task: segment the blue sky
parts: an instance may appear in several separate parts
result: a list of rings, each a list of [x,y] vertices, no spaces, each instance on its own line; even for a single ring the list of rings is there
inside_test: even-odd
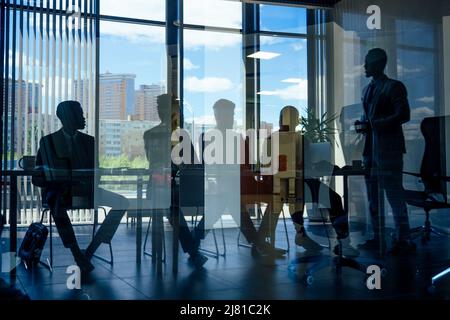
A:
[[[241,34],[221,33],[206,31],[185,31],[185,102],[190,105],[185,111],[185,118],[196,117],[196,123],[212,123],[212,106],[217,99],[226,98],[236,103],[236,120],[240,126],[243,121],[243,85],[244,71],[241,46],[242,38]],[[165,83],[166,71],[164,36],[164,28],[106,22],[101,23],[101,72],[124,73],[136,74],[136,87],[142,84]],[[284,105],[291,104],[303,109],[307,106],[306,87],[306,41],[302,39],[263,37],[261,50],[280,54],[272,60],[261,60],[261,120],[277,124],[278,112]],[[199,24],[237,28],[241,28],[240,2],[217,0],[201,0],[185,0],[185,22]],[[261,6],[261,28],[267,30],[288,32],[304,32],[306,23],[305,9],[270,6]],[[155,20],[160,16],[164,9],[163,1],[154,1],[133,0],[136,4],[127,8],[121,15],[143,18],[143,11],[147,10]],[[118,0],[104,2],[102,14],[119,14]],[[144,6],[138,13],[130,8],[141,7],[137,4]]]

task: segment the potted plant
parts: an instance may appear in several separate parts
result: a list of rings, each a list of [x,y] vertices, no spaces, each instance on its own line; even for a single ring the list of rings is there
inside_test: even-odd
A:
[[[309,108],[306,110],[306,116],[300,118],[301,131],[304,137],[305,176],[309,175],[308,171],[312,170],[312,166],[320,162],[326,163],[330,163],[330,169],[332,168],[331,164],[332,144],[334,140],[334,136],[337,132],[334,123],[338,116],[337,114],[329,116],[326,112],[319,117],[317,116],[316,112],[313,108]],[[328,209],[321,209],[316,202],[311,204],[307,204],[308,217],[310,221],[322,221],[329,218]],[[324,178],[316,178],[320,180]]]

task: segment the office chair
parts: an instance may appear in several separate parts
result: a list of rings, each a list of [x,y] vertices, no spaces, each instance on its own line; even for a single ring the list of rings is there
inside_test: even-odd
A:
[[[322,255],[321,253],[315,255],[304,257],[300,257],[293,260],[289,266],[289,271],[293,272],[297,270],[296,267],[299,264],[304,263],[308,264],[312,263],[312,266],[308,267],[301,278],[304,283],[311,286],[314,282],[314,274],[332,265],[334,268],[339,279],[343,268],[349,268],[360,272],[366,275],[368,266],[373,265],[378,265],[381,270],[381,274],[383,277],[387,275],[387,270],[381,262],[370,258],[352,258],[343,256],[343,247],[341,239],[337,239],[337,249],[334,257]],[[304,183],[311,189],[311,201],[314,203],[319,203],[319,190],[320,184],[313,180],[308,180]],[[331,251],[332,249],[330,238],[327,227],[325,224],[326,219],[323,215],[322,209],[321,211],[320,209],[321,219],[326,231],[328,242],[328,246],[321,245],[322,247],[327,248]]]
[[[273,176],[262,176],[260,171],[253,171],[249,168],[243,172],[241,170],[241,197],[244,195],[245,199],[241,198],[241,202],[245,200],[245,209],[248,213],[247,205],[251,204],[255,205],[256,210],[256,222],[260,223],[264,214],[273,214],[266,211],[270,209],[270,205],[263,214],[262,209],[262,203],[270,200],[265,198],[268,196],[272,198],[278,195],[273,195]],[[286,252],[290,252],[290,242],[287,227],[285,210],[284,207],[281,211],[286,241]],[[255,249],[251,244],[241,242],[241,231],[239,231],[237,237],[237,246],[240,247]],[[272,232],[268,235],[271,246],[275,248],[275,243],[276,239],[275,234],[276,228],[270,228]]]
[[[199,218],[205,219],[205,211],[204,213],[205,203],[204,195],[205,189],[205,173],[204,165],[191,164],[189,165],[181,165],[179,172],[179,205],[181,214],[184,214],[191,209],[194,210],[191,221],[193,228],[198,228]],[[213,236],[215,251],[204,248],[202,248],[200,243],[199,251],[200,251],[216,259],[220,257],[226,257],[226,245],[222,215],[219,218],[221,226],[221,234],[223,251],[220,252],[215,230],[214,228],[210,229]]]
[[[94,203],[94,193],[88,193],[82,186],[85,179],[92,176],[92,171],[90,170],[85,171],[81,170],[79,172],[80,176],[74,178],[72,170],[61,170],[52,168],[50,169],[46,169],[45,173],[49,180],[50,181],[57,181],[68,184],[70,189],[69,194],[71,196],[65,199],[67,203],[64,206],[67,211],[82,210],[94,210],[94,221],[93,225],[92,238],[94,238],[97,225],[98,225],[98,210]],[[53,266],[53,256],[52,221],[51,206],[44,201],[41,201],[43,210],[42,212],[41,221],[44,221],[44,217],[46,213],[50,213],[48,218],[50,230],[49,234],[50,238],[50,257],[47,261],[47,263],[40,262],[52,272]],[[113,266],[114,261],[111,241],[108,242],[110,256],[109,260],[98,255],[94,255],[92,256]],[[106,209],[99,206],[99,209],[103,210],[106,218]],[[57,202],[61,201],[63,196],[61,195]],[[67,178],[67,172],[68,171],[69,175]]]
[[[419,178],[424,187],[424,191],[405,190],[405,196],[407,203],[413,206],[421,208],[425,211],[425,221],[423,226],[411,229],[411,236],[414,238],[421,237],[422,244],[427,244],[431,239],[431,235],[444,236],[450,233],[438,227],[432,226],[430,219],[430,211],[436,209],[449,209],[447,183],[450,182],[450,177],[446,176],[447,172],[446,167],[446,135],[450,127],[450,116],[441,116],[439,117],[429,117],[424,119],[421,124],[421,131],[425,140],[425,148],[420,169],[420,173],[404,172],[404,174]],[[437,281],[450,273],[450,267],[432,277],[431,281],[431,285],[428,289],[432,292]]]
[[[286,252],[290,252],[290,244],[288,232],[287,227],[286,216],[284,208],[281,211],[283,223],[286,240],[287,245],[286,246]],[[255,248],[250,244],[244,243],[241,242],[241,231],[239,231],[238,234],[237,239],[237,243],[238,247],[251,248],[251,249]],[[260,222],[262,214],[261,204],[257,202],[257,219],[256,217],[257,222]],[[269,236],[270,243],[274,248],[275,246],[275,240],[276,238],[272,235]],[[270,214],[272,213],[268,213],[266,214]]]
[[[450,122],[450,116],[443,117],[433,117],[425,118],[421,124],[421,130],[425,140],[425,148],[420,169],[420,173],[404,172],[404,174],[420,178],[418,179],[424,186],[424,191],[405,190],[405,196],[407,203],[413,206],[421,208],[425,211],[425,220],[424,225],[410,230],[413,238],[421,237],[422,243],[427,243],[430,239],[432,233],[439,236],[448,235],[447,231],[431,225],[430,216],[430,211],[434,209],[450,209],[450,204],[448,198],[446,182],[450,182],[450,177],[446,175],[446,164],[445,135],[446,129],[445,125],[449,126]]]
[[[44,222],[46,214],[48,214],[49,232],[49,256],[45,262],[40,261],[40,265],[41,264],[52,272],[53,270],[53,234],[53,226],[52,219],[51,210],[50,206],[46,203],[42,203],[43,210],[41,216],[41,223]],[[94,210],[94,219],[92,237],[94,237],[96,229],[98,222],[98,210],[102,210],[106,217],[106,209],[103,207],[94,208],[94,205],[89,205],[86,201],[86,205],[78,206],[69,206],[65,209],[69,211],[82,210]],[[108,243],[110,254],[110,260],[98,255],[94,255],[94,257],[107,263],[113,265],[113,255],[112,246],[111,242]]]

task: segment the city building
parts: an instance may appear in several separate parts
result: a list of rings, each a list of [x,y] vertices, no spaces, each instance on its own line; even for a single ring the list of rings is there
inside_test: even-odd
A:
[[[99,115],[100,119],[121,120],[126,120],[130,116],[135,114],[135,81],[136,75],[132,74],[113,74],[109,72],[100,75],[99,96],[100,105],[99,108]]]
[[[136,102],[135,113],[133,119],[137,120],[156,121],[160,121],[157,110],[157,97],[165,92],[165,87],[161,85],[154,84],[150,85],[140,85],[139,89],[136,92],[135,100]]]

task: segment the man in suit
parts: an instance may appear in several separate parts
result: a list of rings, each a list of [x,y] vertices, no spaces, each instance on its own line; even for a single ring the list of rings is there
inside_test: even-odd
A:
[[[64,101],[58,105],[56,114],[62,124],[62,129],[49,135],[45,136],[41,139],[36,161],[36,169],[41,170],[43,175],[33,176],[33,184],[42,188],[42,201],[49,206],[58,231],[65,247],[71,250],[75,260],[82,272],[88,273],[94,269],[90,260],[101,243],[109,243],[118,227],[128,205],[127,199],[120,195],[97,187],[94,178],[93,168],[96,168],[94,155],[95,145],[95,138],[79,131],[85,128],[85,120],[80,103],[76,101]],[[72,225],[66,210],[70,207],[90,208],[94,207],[94,203],[98,205],[104,205],[112,208],[94,237],[92,241],[84,252],[79,248]]]
[[[360,122],[355,123],[357,131],[365,135],[365,144],[363,152],[364,166],[370,170],[370,174],[366,177],[366,181],[371,219],[374,234],[374,238],[362,245],[361,249],[380,249],[383,253],[386,246],[382,231],[384,227],[384,216],[379,212],[380,204],[383,200],[383,191],[385,193],[393,212],[396,232],[393,246],[391,250],[393,254],[413,251],[416,245],[408,240],[409,232],[409,223],[406,205],[403,195],[402,175],[403,167],[403,155],[406,151],[402,125],[410,120],[410,109],[407,97],[407,91],[404,85],[399,81],[388,78],[384,72],[387,62],[387,53],[382,49],[376,48],[369,51],[365,59],[365,72],[367,77],[373,79],[364,90],[362,100],[364,108],[364,114]]]

